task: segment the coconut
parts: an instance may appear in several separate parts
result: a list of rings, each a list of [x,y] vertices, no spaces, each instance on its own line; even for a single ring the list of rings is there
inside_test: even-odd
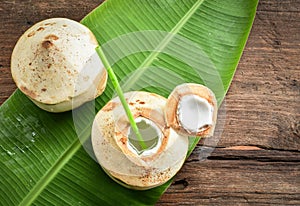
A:
[[[155,94],[144,92],[130,92],[124,94],[127,101],[144,140],[148,147],[147,149],[142,149],[139,145],[137,139],[132,131],[128,120],[119,98],[115,98],[106,104],[97,114],[94,121],[92,129],[92,144],[95,155],[99,163],[109,176],[118,182],[129,188],[141,190],[149,189],[160,185],[166,182],[176,174],[183,164],[187,154],[188,148],[188,138],[177,134],[172,128],[167,127],[164,115],[164,111],[166,100],[164,97]]]
[[[16,44],[11,57],[11,68],[12,76],[18,88],[33,101],[36,105],[45,110],[52,112],[63,112],[79,106],[86,102],[91,100],[100,95],[105,88],[107,79],[107,73],[101,61],[97,55],[95,49],[98,45],[95,37],[89,29],[83,25],[75,21],[64,18],[52,18],[40,22],[34,25],[25,32],[20,38]]]
[[[197,136],[208,137],[213,135],[216,123],[217,117],[217,102],[214,93],[208,88],[202,85],[198,84],[191,83],[187,83],[178,86],[172,91],[167,100],[165,113],[166,119],[168,126],[172,127],[175,131],[183,135],[188,135]]]

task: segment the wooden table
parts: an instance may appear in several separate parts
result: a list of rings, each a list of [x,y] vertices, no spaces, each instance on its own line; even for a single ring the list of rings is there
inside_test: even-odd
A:
[[[300,205],[300,91],[300,0],[261,0],[259,4],[256,18],[248,42],[229,91],[226,98],[226,118],[221,136],[216,148],[208,142],[206,149],[215,149],[205,161],[199,161],[200,147],[196,149],[176,177],[175,181],[163,196],[157,205],[286,205]],[[71,1],[65,0],[34,0],[30,1],[18,0],[1,0],[0,9],[0,105],[8,98],[16,88],[10,73],[10,56],[16,42],[22,33],[33,24],[41,20],[52,17],[67,17],[78,21],[93,9],[99,5],[100,0]]]

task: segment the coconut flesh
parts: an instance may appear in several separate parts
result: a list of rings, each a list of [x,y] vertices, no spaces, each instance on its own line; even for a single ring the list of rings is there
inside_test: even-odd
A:
[[[212,136],[214,131],[217,118],[217,102],[214,93],[208,88],[202,85],[191,83],[186,83],[176,87],[169,96],[166,104],[166,108],[165,112],[167,124],[171,127],[177,132],[183,135],[192,135],[206,137]]]
[[[142,190],[152,188],[160,185],[166,182],[176,174],[183,164],[188,150],[188,137],[177,134],[173,129],[166,126],[164,115],[164,110],[166,102],[165,98],[158,95],[145,92],[130,92],[125,94],[125,97],[128,101],[130,108],[141,133],[148,147],[146,150],[142,151],[137,142],[135,136],[131,130],[130,125],[122,106],[121,102],[116,98],[107,103],[98,113],[95,118],[92,129],[92,143],[95,155],[99,163],[109,176],[110,176],[119,183],[129,188]]]
[[[144,150],[140,147],[139,141],[136,135],[132,129],[128,130],[127,136],[128,136],[127,146],[129,150],[133,153],[140,154],[143,156],[148,156],[157,153],[159,148],[160,148],[162,142],[163,134],[159,127],[156,124],[156,123],[147,118],[143,117],[136,117],[135,121],[138,127],[144,142],[145,142],[148,149]]]
[[[75,21],[64,18],[55,18],[42,21],[34,25],[25,32],[20,38],[14,48],[11,59],[11,69],[13,78],[19,89],[33,101],[36,105],[45,110],[52,112],[61,112],[73,109],[93,99],[101,94],[106,87],[107,74],[105,69],[95,50],[98,44],[92,32],[85,26]]]
[[[211,126],[213,123],[213,114],[214,110],[213,106],[209,104],[207,100],[196,95],[184,95],[180,100],[178,104],[177,116],[179,122],[183,128],[191,133],[196,133],[203,130],[207,127]]]

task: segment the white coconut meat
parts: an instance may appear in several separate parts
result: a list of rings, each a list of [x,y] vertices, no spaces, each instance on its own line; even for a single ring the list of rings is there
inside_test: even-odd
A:
[[[133,153],[143,156],[148,156],[153,155],[158,152],[158,151],[161,146],[162,142],[163,134],[159,127],[156,124],[156,123],[147,118],[143,117],[136,117],[135,121],[139,129],[139,131],[148,149],[147,150],[143,150],[139,144],[139,140],[136,136],[136,135],[132,129],[132,128],[129,129],[127,135],[128,139],[127,144],[127,148]]]
[[[40,22],[34,25],[25,32],[20,38],[14,48],[11,59],[11,69],[13,78],[20,90],[42,109],[52,112],[63,112],[79,106],[86,102],[91,100],[98,96],[102,93],[106,86],[107,74],[105,69],[95,50],[98,45],[95,37],[89,29],[83,25],[75,21],[64,18],[52,18]]]
[[[214,93],[208,88],[202,85],[191,83],[188,83],[177,86],[172,92],[168,98],[166,106],[166,118],[168,125],[178,132],[183,135],[192,135],[206,137],[212,136],[214,131],[217,118],[217,102]]]
[[[94,121],[92,131],[92,141],[93,149],[99,163],[102,167],[113,179],[127,187],[140,190],[149,189],[160,185],[166,182],[176,174],[183,164],[187,154],[188,148],[188,138],[178,134],[171,128],[167,127],[164,116],[165,98],[155,94],[144,92],[130,92],[125,94],[127,101],[144,140],[149,148],[145,150],[139,149],[138,141],[134,142],[130,139],[135,137],[130,128],[130,125],[122,106],[121,102],[116,98],[107,103],[97,114]]]

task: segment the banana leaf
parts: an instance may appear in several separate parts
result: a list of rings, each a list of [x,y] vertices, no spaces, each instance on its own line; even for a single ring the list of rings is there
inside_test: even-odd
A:
[[[215,92],[220,105],[229,87],[249,34],[255,14],[258,0],[107,0],[83,19],[81,23],[85,25],[91,29],[100,43],[125,91],[142,90],[156,93],[166,97],[175,86],[184,82],[193,82],[206,85]],[[1,154],[0,169],[0,205],[154,205],[170,184],[172,180],[161,186],[149,190],[139,191],[127,189],[114,182],[103,172],[93,156],[90,142],[91,124],[96,113],[102,107],[116,94],[109,80],[106,90],[99,98],[73,111],[57,114],[45,112],[38,108],[24,95],[18,89],[0,108],[0,150]],[[199,139],[190,137],[189,155],[191,153]]]

